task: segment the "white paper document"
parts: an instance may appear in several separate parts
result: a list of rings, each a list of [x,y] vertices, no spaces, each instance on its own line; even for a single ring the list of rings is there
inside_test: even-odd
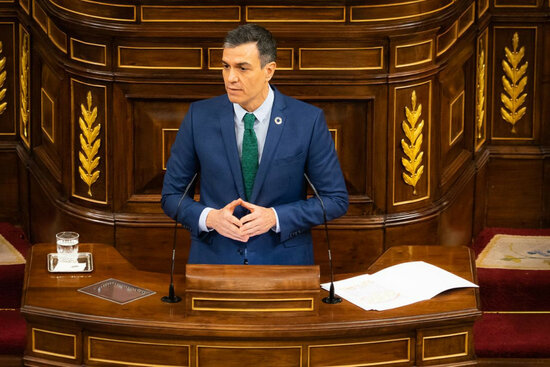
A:
[[[386,310],[403,306],[429,299],[446,290],[467,287],[478,287],[477,285],[440,268],[422,261],[416,261],[395,265],[382,270],[374,274],[366,274],[340,281],[334,283],[336,294],[354,304],[366,310]],[[330,282],[321,285],[322,289],[329,290]]]
[[[65,262],[59,261],[55,267],[52,271],[53,272],[75,272],[82,271],[86,268],[86,263],[70,262]]]

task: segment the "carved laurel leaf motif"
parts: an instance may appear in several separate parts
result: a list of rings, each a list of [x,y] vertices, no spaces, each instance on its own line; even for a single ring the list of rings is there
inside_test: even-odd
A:
[[[485,60],[485,53],[483,49],[481,49],[479,55],[477,67],[477,84],[476,88],[477,92],[476,116],[477,136],[477,140],[482,139],[482,132],[485,115],[485,73],[486,69]]]
[[[513,34],[512,43],[513,48],[512,52],[508,47],[505,47],[505,60],[502,60],[502,65],[505,75],[502,76],[503,89],[505,93],[501,93],[501,101],[503,105],[500,110],[501,116],[504,120],[512,125],[512,133],[516,133],[516,123],[526,114],[526,107],[521,107],[524,103],[527,97],[527,93],[523,93],[529,78],[525,75],[528,67],[528,62],[525,62],[523,65],[519,66],[525,54],[525,49],[522,45],[518,52],[519,40],[518,32]]]
[[[401,140],[401,144],[405,157],[402,157],[401,161],[406,171],[402,173],[402,177],[405,183],[413,187],[413,194],[416,195],[416,186],[424,171],[424,166],[421,165],[423,156],[421,149],[423,141],[423,136],[422,132],[424,125],[424,121],[422,120],[418,123],[420,119],[422,110],[422,104],[416,105],[417,100],[415,91],[413,90],[411,98],[412,109],[406,106],[405,109],[406,121],[402,121],[402,128],[408,141],[404,139]]]
[[[1,41],[0,42],[0,116],[4,113],[7,108],[7,102],[3,101],[5,97],[7,89],[3,88],[7,77],[7,71],[3,69],[5,69],[6,61],[6,57],[1,57],[3,52],[3,45]]]
[[[79,152],[79,160],[81,164],[79,168],[80,177],[88,186],[88,196],[92,196],[91,186],[96,182],[100,175],[100,171],[95,169],[99,166],[100,157],[97,157],[101,144],[101,139],[98,139],[101,127],[99,123],[94,126],[94,124],[97,118],[97,107],[92,107],[92,95],[90,91],[88,91],[86,101],[87,106],[81,103],[81,116],[79,118],[79,125],[82,132],[79,136],[80,143],[82,151]]]
[[[30,71],[29,50],[29,38],[28,34],[24,33],[23,35],[21,48],[20,71],[20,112],[22,124],[22,129],[24,137],[28,139],[28,131],[29,113],[30,115],[29,106],[29,83],[28,83]]]

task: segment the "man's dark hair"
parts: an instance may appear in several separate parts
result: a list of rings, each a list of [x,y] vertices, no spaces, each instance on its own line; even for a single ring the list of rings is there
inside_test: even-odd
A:
[[[256,43],[258,49],[262,68],[269,63],[276,60],[277,53],[276,42],[270,31],[256,24],[244,24],[228,32],[224,41],[224,48],[231,48],[248,43]]]

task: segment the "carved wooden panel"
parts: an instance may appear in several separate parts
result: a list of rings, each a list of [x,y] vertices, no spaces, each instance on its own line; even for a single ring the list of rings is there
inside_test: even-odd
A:
[[[107,66],[108,59],[107,52],[107,46],[103,44],[88,42],[77,39],[71,37],[70,41],[71,55],[70,53],[71,59],[82,62],[87,64],[103,66]]]
[[[143,69],[202,69],[203,65],[203,57],[202,48],[198,47],[186,47],[136,46],[118,46],[118,67],[122,68]]]
[[[57,117],[56,108],[58,104],[58,99],[57,97],[60,85],[59,81],[57,80],[48,66],[44,65],[43,64],[42,73],[40,101],[41,108],[40,113],[41,129],[44,137],[54,145],[56,141],[56,134],[59,127],[56,127],[57,123]]]
[[[470,116],[471,108],[473,97],[467,87],[467,76],[471,73],[467,63],[468,59],[464,57],[459,58],[455,57],[450,67],[439,75],[439,96],[440,112],[439,116],[440,124],[440,151],[441,153],[440,162],[442,169],[441,174],[440,184],[444,185],[456,178],[456,174],[460,172],[465,162],[470,156],[471,142],[466,138],[471,136],[471,125],[473,120]]]
[[[512,27],[494,26],[493,31],[493,72],[492,129],[491,133],[493,141],[523,141],[535,139],[535,108],[534,97],[536,90],[538,76],[537,67],[537,47],[538,27]]]
[[[20,137],[27,147],[30,147],[31,141],[31,132],[32,130],[30,126],[31,120],[31,100],[30,96],[31,92],[31,73],[30,71],[31,59],[30,45],[31,41],[29,32],[19,24],[19,73],[18,77],[19,81],[19,133]]]
[[[272,6],[257,6],[246,6],[246,21],[249,22],[299,22],[345,22],[346,16],[346,10],[344,6]]]
[[[124,365],[154,365],[161,358],[167,365],[190,366],[191,356],[191,346],[183,343],[169,343],[151,342],[141,339],[139,341],[126,337],[114,337],[110,335],[107,337],[96,336],[95,333],[85,338],[85,349],[87,353],[86,363],[110,363]]]
[[[48,33],[48,25],[49,19],[46,13],[41,5],[35,0],[33,0],[33,8],[32,12],[33,18],[42,30],[43,32]]]
[[[62,180],[61,167],[61,154],[63,145],[61,144],[62,130],[60,124],[60,111],[64,111],[60,107],[60,96],[63,90],[61,80],[47,64],[41,63],[40,98],[40,112],[39,116],[40,120],[40,134],[36,135],[35,149],[37,156],[41,163],[47,167],[47,170],[60,184]]]
[[[490,160],[488,170],[488,178],[489,184],[487,192],[487,227],[501,226],[525,228],[540,227],[542,207],[541,194],[543,190],[543,165],[542,160],[520,159],[497,159]]]
[[[426,40],[415,41],[397,44],[393,49],[394,59],[393,67],[397,69],[415,66],[425,64],[431,62],[433,59],[433,55],[434,43],[432,39],[424,39]]]
[[[190,101],[178,101],[162,100],[158,101],[148,100],[142,100],[133,102],[134,130],[134,186],[133,195],[161,194],[166,163],[169,159],[170,149],[178,130],[189,107]]]
[[[430,170],[432,87],[432,82],[429,80],[424,82],[394,87],[392,91],[393,111],[390,147],[393,156],[389,160],[392,186],[390,202],[394,207],[421,201],[430,198]]]
[[[332,133],[337,148],[337,152],[344,175],[349,195],[362,196],[366,196],[368,191],[367,184],[367,150],[365,148],[370,140],[367,134],[367,126],[371,117],[369,113],[369,100],[361,100],[324,101],[306,100],[311,103],[323,109],[329,129]]]
[[[96,1],[82,0],[49,0],[50,4],[74,16],[112,21],[125,22],[134,22],[137,18],[136,6],[130,5],[115,4]]]
[[[28,14],[30,13],[30,0],[19,0],[19,4],[24,11]]]
[[[359,5],[350,7],[350,20],[353,22],[368,22],[385,21],[402,20],[420,17],[437,13],[454,4],[455,0],[428,0],[422,1],[422,5],[419,9],[418,3],[406,1],[392,1],[385,4]],[[391,6],[391,11],[387,10]]]
[[[48,35],[53,44],[61,51],[64,53],[67,53],[67,37],[66,33],[62,30],[50,19],[48,21]]]
[[[475,17],[475,4],[472,3],[450,27],[446,30],[438,35],[436,39],[437,41],[437,57],[444,53],[452,47],[455,43],[470,27],[474,23]]]
[[[11,136],[16,135],[16,97],[15,95],[16,91],[15,84],[17,69],[15,64],[18,59],[15,54],[16,53],[15,32],[15,23],[11,22],[0,22],[0,136]]]
[[[293,344],[289,343],[290,344],[277,346],[277,345],[256,346],[250,345],[249,347],[226,345],[213,346],[202,345],[196,346],[196,365],[204,367],[216,367],[222,365],[229,367],[238,367],[243,365],[243,355],[246,355],[246,364],[269,367],[289,367],[302,365],[302,346],[298,343]]]
[[[383,56],[384,52],[383,47],[369,47],[365,48],[299,48],[299,69],[304,70],[379,70],[384,68]]]
[[[437,36],[437,56],[439,56],[449,49],[453,45],[457,39],[458,32],[457,29],[457,24],[456,22],[446,30]]]
[[[345,343],[312,345],[308,346],[308,352],[309,366],[359,366],[380,365],[398,363],[410,363],[412,355],[413,341],[410,337],[400,337],[394,336],[386,339],[372,340],[365,342],[353,342]]]
[[[477,39],[476,66],[476,85],[475,130],[474,134],[475,140],[475,150],[478,151],[486,140],[487,134],[487,109],[488,91],[487,87],[488,83],[488,37],[488,28],[486,28]]]
[[[241,22],[241,10],[239,6],[232,5],[224,6],[188,6],[176,5],[172,6],[166,5],[141,5],[141,18],[142,22]]]
[[[77,360],[78,355],[77,350],[77,340],[81,335],[80,333],[54,331],[47,328],[42,329],[33,327],[30,333],[31,340],[30,341],[30,348],[33,353],[47,355],[51,355],[68,361]]]
[[[480,0],[477,2],[478,8],[478,12],[477,10],[478,16],[478,18],[480,18],[485,14],[489,7],[490,0]]]
[[[72,195],[77,198],[95,203],[106,204],[108,200],[109,173],[108,168],[108,144],[107,133],[108,129],[107,100],[107,87],[100,84],[87,82],[71,78],[71,125],[72,177]]]
[[[497,8],[534,8],[538,7],[542,0],[494,0],[494,7]]]

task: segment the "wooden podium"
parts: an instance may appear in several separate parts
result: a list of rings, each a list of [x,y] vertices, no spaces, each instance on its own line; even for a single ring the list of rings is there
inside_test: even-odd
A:
[[[310,316],[318,314],[318,308],[320,288],[320,273],[319,266],[288,266],[226,265],[203,265],[189,264],[186,266],[185,279],[186,287],[185,291],[186,313],[190,315],[225,315],[238,314],[242,316],[269,316],[273,317],[288,316]]]
[[[329,305],[318,301],[327,294],[305,281],[298,287],[284,291],[290,296],[300,287],[311,290],[304,298],[313,297],[314,311],[266,311],[238,310],[247,299],[269,299],[264,291],[252,290],[246,298],[227,294],[227,286],[235,280],[227,269],[226,276],[204,276],[204,269],[195,268],[188,271],[187,293],[183,276],[175,276],[176,293],[187,297],[186,302],[171,304],[161,302],[160,298],[167,293],[169,275],[136,270],[113,247],[96,244],[82,244],[79,250],[92,252],[94,257],[94,271],[90,273],[58,274],[46,272],[46,254],[56,251],[53,244],[34,245],[28,257],[24,293],[21,310],[27,321],[27,347],[23,362],[29,366],[98,366],[102,365],[223,367],[240,366],[282,367],[289,366],[464,366],[475,365],[472,329],[475,319],[480,316],[477,289],[460,289],[448,291],[430,300],[387,311],[365,311],[344,300],[340,305]],[[408,246],[390,248],[366,271],[371,273],[401,262],[423,260],[452,272],[471,281],[476,281],[471,251],[465,247]],[[156,294],[122,305],[84,294],[76,290],[109,278],[113,278],[157,292]],[[225,303],[218,300],[203,302],[197,298],[212,298],[212,291],[232,301]],[[265,290],[279,283],[276,279],[261,285]],[[193,302],[201,307],[186,311]],[[256,309],[274,308],[266,303]],[[276,298],[281,298],[281,294],[275,290]]]

